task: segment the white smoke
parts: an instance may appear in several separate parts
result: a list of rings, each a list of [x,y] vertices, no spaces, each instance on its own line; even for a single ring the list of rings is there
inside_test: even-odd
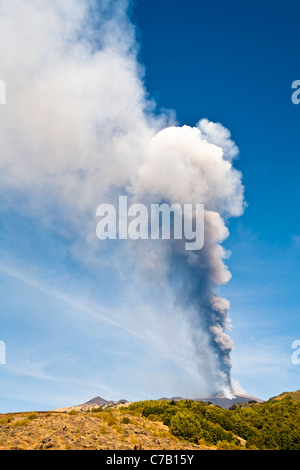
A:
[[[110,264],[121,270],[120,258],[128,263],[122,266],[123,274],[128,275],[129,291],[133,283],[146,290],[148,279],[165,297],[159,312],[152,311],[142,319],[128,309],[126,323],[148,337],[158,349],[171,356],[190,371],[196,366],[197,372],[192,372],[195,388],[201,393],[229,391],[230,385],[228,381],[229,358],[232,342],[224,330],[229,324],[228,313],[229,303],[215,295],[214,288],[229,281],[230,274],[224,262],[227,255],[221,244],[229,235],[226,225],[227,218],[241,215],[244,208],[241,174],[233,168],[233,161],[239,152],[228,131],[220,124],[203,119],[194,127],[171,125],[171,117],[156,113],[153,102],[149,99],[143,83],[143,69],[139,63],[134,28],[128,19],[125,2],[69,0],[62,2],[58,0],[0,0],[0,61],[2,74],[7,86],[7,104],[0,118],[0,180],[3,205],[13,206],[24,216],[35,215],[64,235],[71,234],[73,255],[85,253],[85,262]],[[183,252],[181,246],[157,246],[147,243],[147,250],[140,242],[124,253],[121,247],[108,259],[102,254],[95,236],[95,211],[98,204],[117,195],[120,190],[141,201],[191,203],[205,203],[205,249],[198,254]],[[190,285],[186,291],[188,299],[178,304],[167,278],[174,258],[177,254],[189,277]],[[173,333],[179,340],[175,350],[168,338],[170,317],[174,320]],[[192,337],[196,346],[183,347]],[[194,347],[196,358],[186,360]],[[177,282],[181,283],[179,271]]]
[[[195,203],[203,200],[208,210],[236,216],[241,214],[243,209],[243,188],[241,184],[241,174],[233,168],[231,162],[224,158],[224,151],[222,147],[209,142],[207,134],[203,134],[199,128],[184,127],[169,127],[160,132],[151,140],[147,149],[146,161],[142,165],[139,172],[139,184],[153,196],[162,197],[172,201],[176,201],[182,204],[188,201]],[[219,124],[215,127],[214,137],[216,141],[219,130],[221,136],[220,141],[222,141],[226,130]],[[225,148],[229,147],[228,140],[224,141]]]
[[[36,204],[39,198],[43,211],[45,202],[49,202],[57,207],[61,204],[69,206],[69,217],[86,214],[89,210],[94,212],[95,205],[112,185],[122,186],[133,176],[142,157],[144,145],[155,131],[154,117],[146,111],[151,104],[147,100],[141,77],[142,70],[136,59],[136,53],[129,22],[124,28],[125,12],[121,10],[122,1],[108,8],[114,16],[101,27],[101,14],[97,13],[95,2],[72,0],[63,3],[56,0],[49,2],[39,0],[24,2],[20,0],[2,0],[0,4],[0,63],[8,89],[9,101],[1,117],[1,150],[2,188],[32,195],[31,203]],[[100,23],[99,30],[91,20],[91,10]],[[93,43],[89,41],[89,25],[92,31]]]

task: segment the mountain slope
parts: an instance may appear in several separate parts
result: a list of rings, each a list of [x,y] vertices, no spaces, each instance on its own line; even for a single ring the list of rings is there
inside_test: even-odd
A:
[[[272,398],[272,400],[275,400],[280,401],[285,399],[289,399],[294,402],[299,402],[300,400],[300,390],[293,392],[284,392]]]
[[[13,413],[0,415],[0,450],[135,450],[165,450],[204,450],[211,447],[197,445],[192,443],[180,441],[170,434],[169,429],[160,422],[154,423],[144,418],[115,411],[102,411],[97,413],[72,411],[68,413],[47,412],[27,413]]]
[[[107,400],[103,398],[98,396],[84,403],[83,405],[96,405],[100,407],[102,407],[106,405],[110,405],[123,404],[127,403],[127,400],[123,399],[116,401],[111,400]]]
[[[159,450],[178,450],[185,449],[204,450],[209,449],[236,450],[248,449],[257,450],[300,450],[299,428],[300,412],[300,391],[296,392],[285,392],[262,403],[254,402],[252,397],[242,397],[253,402],[251,403],[232,406],[230,410],[206,403],[206,399],[197,400],[186,400],[176,397],[172,399],[150,400],[122,404],[125,400],[115,402],[96,397],[81,405],[49,412],[21,413],[0,414],[0,449],[59,449],[82,450],[86,449],[121,450],[140,450],[144,449]],[[221,396],[214,399],[225,400]]]
[[[201,401],[205,403],[210,403],[225,409],[229,409],[231,406],[242,403],[248,403],[254,401],[261,403],[264,401],[248,395],[238,395],[231,399],[230,399],[223,397],[209,397],[192,399],[195,401]],[[159,399],[159,401],[163,400],[172,401],[172,400],[176,402],[177,401],[186,400],[186,398],[178,397],[174,397],[170,398],[163,398]]]
[[[120,401],[107,400],[101,397],[97,396],[86,402],[82,404],[68,407],[65,407],[53,410],[51,411],[62,412],[68,412],[73,410],[78,411],[89,411],[97,408],[106,409],[112,407],[122,406],[128,404],[127,400],[123,399],[119,400]]]

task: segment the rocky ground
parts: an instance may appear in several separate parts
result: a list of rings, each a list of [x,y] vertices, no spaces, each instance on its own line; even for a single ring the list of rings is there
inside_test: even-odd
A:
[[[0,450],[131,450],[135,449],[146,450],[180,450],[184,449],[199,450],[205,450],[205,447],[179,441],[170,434],[168,428],[160,422],[153,422],[139,416],[133,416],[118,410],[94,412],[79,412],[74,410],[70,412],[44,412],[30,413],[0,414]]]

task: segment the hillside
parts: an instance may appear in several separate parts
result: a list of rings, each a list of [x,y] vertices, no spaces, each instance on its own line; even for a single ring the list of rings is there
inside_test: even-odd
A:
[[[98,396],[82,404],[68,407],[65,407],[53,410],[51,411],[64,412],[69,412],[73,410],[78,411],[90,411],[96,408],[100,408],[104,410],[107,409],[112,408],[116,408],[130,403],[127,400],[123,399],[116,401],[111,400],[107,400],[101,397]]]
[[[284,392],[279,395],[272,398],[272,400],[280,401],[284,399],[289,399],[294,402],[299,402],[300,400],[300,390],[293,392]]]
[[[177,437],[192,442],[200,444],[213,444],[225,449],[238,449],[242,447],[254,450],[300,450],[300,402],[295,400],[288,396],[278,399],[271,399],[266,402],[260,403],[254,402],[235,404],[229,409],[223,409],[217,406],[191,400],[166,402],[148,401],[133,403],[128,409],[135,410],[148,419],[161,421],[169,427],[171,433]]]
[[[162,450],[167,449],[185,450],[190,449],[199,450],[207,448],[193,443],[179,441],[176,437],[171,435],[167,426],[160,422],[155,423],[141,416],[134,416],[115,410],[113,411],[89,412],[82,412],[72,411],[68,413],[47,412],[27,413],[13,413],[0,415],[0,450],[128,450],[141,449]]]
[[[295,392],[285,392],[262,403],[252,400],[245,403],[234,404],[230,409],[201,401],[185,400],[175,397],[171,399],[149,400],[130,403],[125,400],[111,401],[97,397],[82,405],[48,412],[24,413],[12,413],[0,415],[0,450],[8,449],[53,450],[135,450],[212,450],[300,450],[300,410],[299,391]]]

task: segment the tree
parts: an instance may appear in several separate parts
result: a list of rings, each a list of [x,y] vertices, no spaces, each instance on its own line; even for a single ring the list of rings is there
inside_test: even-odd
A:
[[[177,437],[185,439],[192,442],[197,442],[202,436],[202,432],[200,424],[195,414],[188,411],[179,411],[171,420],[170,425],[170,429],[171,433]]]

